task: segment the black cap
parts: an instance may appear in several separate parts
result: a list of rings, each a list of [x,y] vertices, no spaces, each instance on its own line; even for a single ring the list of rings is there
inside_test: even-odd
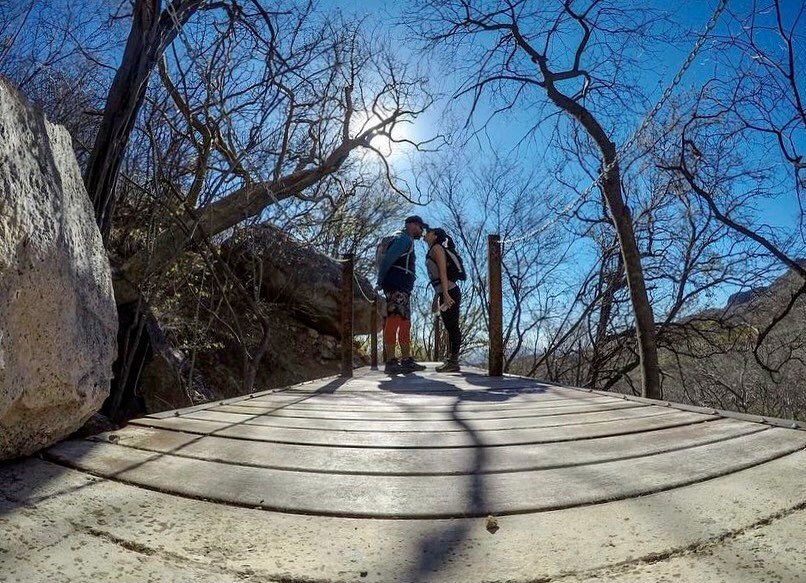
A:
[[[428,230],[428,225],[424,222],[420,216],[416,215],[413,215],[406,218],[404,222],[406,224],[413,223],[417,224],[424,230]]]

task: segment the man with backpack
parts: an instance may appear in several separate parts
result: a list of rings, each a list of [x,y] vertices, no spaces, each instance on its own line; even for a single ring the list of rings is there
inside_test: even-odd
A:
[[[384,345],[386,353],[385,373],[390,374],[408,373],[425,369],[425,367],[415,362],[411,354],[410,332],[411,328],[411,309],[410,302],[415,280],[415,262],[414,241],[421,238],[427,226],[419,216],[413,215],[405,219],[403,230],[390,237],[386,237],[381,240],[376,251],[376,260],[378,267],[378,285],[383,289],[386,298],[387,314],[384,327]],[[399,361],[396,357],[396,344],[400,345],[401,357]]]

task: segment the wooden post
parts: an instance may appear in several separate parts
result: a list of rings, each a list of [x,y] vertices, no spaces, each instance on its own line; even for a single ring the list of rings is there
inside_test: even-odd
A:
[[[442,334],[441,329],[441,317],[437,315],[434,322],[434,339],[433,360],[439,362],[441,355],[441,338]]]
[[[370,338],[371,346],[371,370],[378,370],[378,306],[377,295],[372,301],[371,324],[370,322],[371,330],[371,334]]]
[[[353,287],[353,279],[354,257],[352,253],[343,254],[342,273],[342,297],[341,314],[342,352],[341,377],[351,377],[353,373],[353,296],[354,292]]]
[[[489,354],[488,367],[490,376],[503,376],[503,315],[502,292],[502,252],[499,234],[490,234],[488,238],[488,274],[489,296]]]
[[[385,341],[381,342],[382,362],[386,363],[390,357],[387,355],[386,345]],[[382,319],[382,331],[385,330],[386,322],[386,315]],[[383,338],[383,331],[380,337]]]

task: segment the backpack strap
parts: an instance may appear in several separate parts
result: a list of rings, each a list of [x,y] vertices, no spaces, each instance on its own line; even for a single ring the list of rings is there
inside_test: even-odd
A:
[[[435,243],[430,246],[428,252],[426,256],[426,260],[429,261],[429,260],[436,264],[435,259],[431,255],[431,251],[434,246],[438,245],[442,246],[447,258],[449,256],[451,260],[458,268],[459,272],[463,271],[454,253],[443,245]],[[441,279],[438,277],[434,279],[430,279],[430,283],[434,286],[441,285]],[[449,279],[448,277],[449,282],[456,283],[456,282]],[[447,264],[446,269],[447,271]]]
[[[463,272],[463,267],[459,261],[458,257],[454,252],[449,249],[445,248],[446,255],[450,256],[451,260],[454,264],[459,272]]]
[[[392,264],[391,268],[396,268],[402,270],[406,274],[413,274],[414,270],[409,268],[410,261],[409,259],[414,250],[414,244],[411,240],[409,248],[407,252],[400,256],[397,261],[404,260],[404,265],[399,265],[395,263]]]
[[[438,276],[437,278],[433,278],[429,279],[429,283],[434,287],[438,286],[441,282],[440,278]],[[429,248],[429,250],[427,254],[426,255],[426,261],[430,261],[436,265],[436,261],[432,258],[430,254],[431,248]]]
[[[464,271],[463,267],[459,261],[458,257],[455,252],[448,248],[443,245],[442,246],[447,258],[448,256],[460,273]],[[431,251],[433,247],[441,244],[435,243],[430,246],[427,256],[427,260],[435,261],[430,255]]]

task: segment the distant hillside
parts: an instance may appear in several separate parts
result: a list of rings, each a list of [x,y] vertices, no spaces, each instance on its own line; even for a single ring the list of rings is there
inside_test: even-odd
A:
[[[686,326],[669,335],[661,346],[661,363],[665,374],[664,395],[667,399],[768,416],[806,419],[806,296],[798,297],[789,312],[764,339],[763,343],[757,348],[759,337],[792,300],[792,296],[803,284],[802,276],[790,269],[767,286],[746,290],[732,295],[721,309],[704,310],[681,321]],[[806,259],[800,259],[798,264],[806,266]]]
[[[757,346],[760,336],[791,301],[793,293],[801,287],[803,280],[796,272],[789,270],[767,285],[733,294],[722,308],[707,309],[678,320],[661,330],[657,338],[663,398],[670,401],[772,417],[806,420],[806,295],[797,299],[789,312]],[[599,352],[607,357],[600,362],[595,387],[626,393],[640,391],[640,369],[636,367],[612,386],[608,382],[624,367],[634,362],[636,355],[632,337],[618,334],[610,336]],[[589,346],[555,355],[550,367],[543,365],[534,376],[588,387],[593,354]],[[523,373],[529,370],[529,358],[513,363],[511,372]],[[806,260],[798,261],[806,267]]]
[[[729,297],[724,307],[704,310],[684,319],[684,321],[707,319],[728,319],[734,322],[738,321],[752,325],[756,327],[766,326],[778,311],[784,308],[790,300],[791,296],[802,284],[802,280],[799,274],[789,269],[769,285],[741,291],[733,294]],[[806,316],[806,302],[802,297],[795,304],[788,320],[797,313]],[[806,267],[806,259],[797,259],[799,265]],[[800,319],[797,326],[803,325],[806,331],[806,321]]]

